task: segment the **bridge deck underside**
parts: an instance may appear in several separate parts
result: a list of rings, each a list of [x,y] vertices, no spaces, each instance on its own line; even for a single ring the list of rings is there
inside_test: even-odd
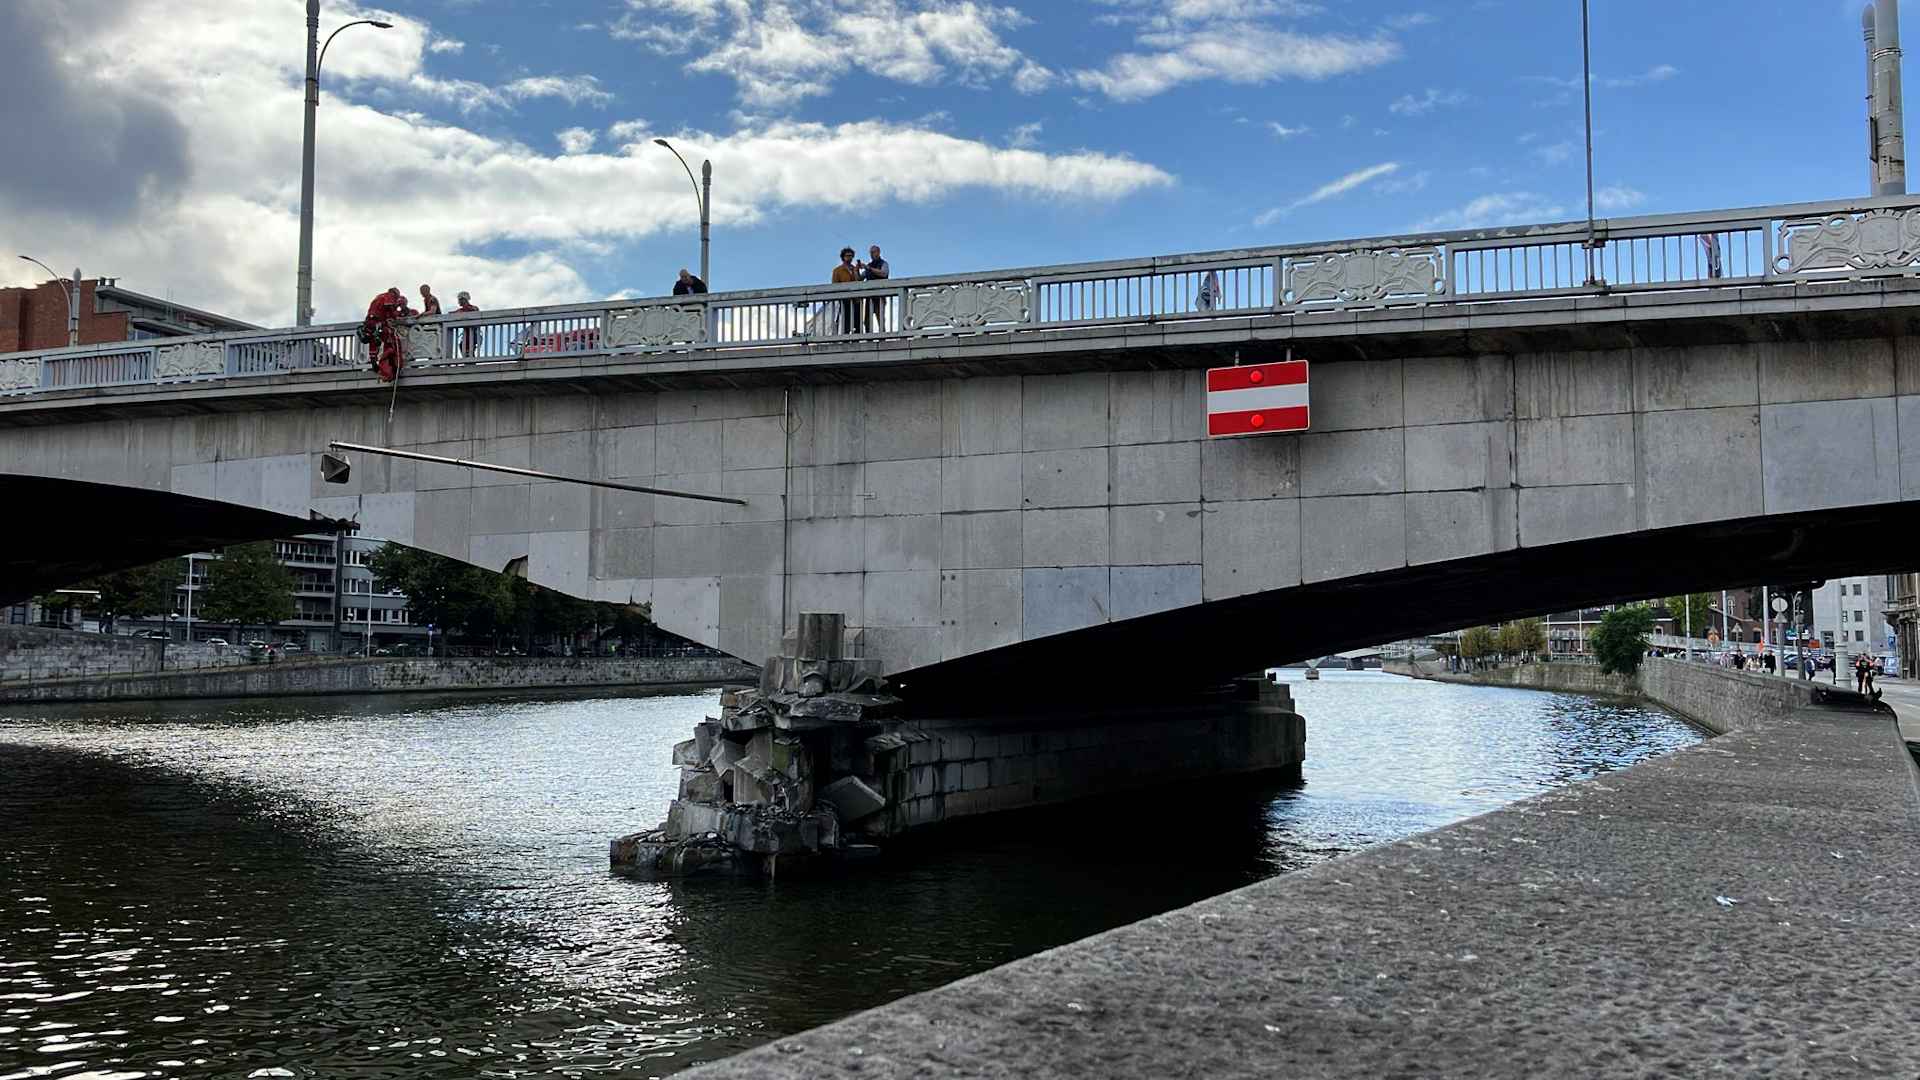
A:
[[[1920,530],[1920,501],[1662,529],[1519,550],[1243,596],[1030,641],[901,674],[909,696],[925,709],[972,708],[981,700],[1004,700],[1012,710],[1022,703],[1103,696],[1122,699],[1186,692],[1196,685],[1330,652],[1551,611],[1752,584],[1887,572],[1910,567],[1913,549],[1899,540]]]

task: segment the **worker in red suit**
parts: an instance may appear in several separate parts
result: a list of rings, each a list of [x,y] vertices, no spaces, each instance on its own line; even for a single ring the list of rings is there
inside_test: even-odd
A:
[[[399,336],[392,322],[410,314],[404,294],[395,286],[373,298],[360,334],[368,345],[371,366],[383,381],[392,381],[397,375],[403,360],[399,343]]]

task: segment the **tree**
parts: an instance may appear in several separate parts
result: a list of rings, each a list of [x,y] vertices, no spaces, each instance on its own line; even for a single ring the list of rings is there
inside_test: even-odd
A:
[[[123,616],[136,617],[165,614],[171,612],[177,587],[184,579],[184,562],[179,559],[167,559],[155,563],[107,574],[88,580],[80,588],[98,590],[100,596],[91,606],[99,613],[102,631],[111,634],[116,619]]]
[[[271,542],[261,542],[226,548],[218,562],[209,567],[209,580],[201,595],[200,601],[206,622],[234,624],[237,637],[241,627],[247,625],[270,626],[294,617],[296,607],[291,593],[295,584],[291,573],[276,559]]]
[[[1604,672],[1631,675],[1636,673],[1647,649],[1647,636],[1653,628],[1654,621],[1651,610],[1642,604],[1613,609],[1605,614],[1590,635],[1590,644]]]
[[[1490,628],[1483,626],[1469,628],[1461,634],[1459,641],[1459,650],[1462,657],[1469,660],[1479,660],[1494,654],[1498,647],[1495,633]]]
[[[1503,650],[1510,655],[1537,655],[1547,649],[1548,640],[1544,626],[1540,619],[1525,619],[1509,623],[1502,627]]]
[[[1689,619],[1693,638],[1704,638],[1710,629],[1716,629],[1718,625],[1713,611],[1718,595],[1710,593],[1695,593],[1665,598],[1663,604],[1673,620],[1673,634],[1678,635],[1688,634]]]

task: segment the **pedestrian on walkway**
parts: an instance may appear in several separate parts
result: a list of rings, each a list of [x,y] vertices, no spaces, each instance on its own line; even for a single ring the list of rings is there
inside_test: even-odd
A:
[[[890,278],[890,265],[882,256],[880,247],[876,244],[869,247],[869,259],[861,266],[861,279],[867,281],[878,281]],[[887,299],[882,296],[873,296],[866,301],[866,314],[864,328],[869,332],[887,330]]]
[[[1856,691],[1862,694],[1866,693],[1868,680],[1868,669],[1866,656],[1856,656],[1853,666],[1853,671],[1856,683]]]

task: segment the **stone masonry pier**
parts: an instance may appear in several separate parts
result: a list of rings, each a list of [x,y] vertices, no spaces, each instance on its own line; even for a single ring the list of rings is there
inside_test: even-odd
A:
[[[1539,796],[1453,826],[1344,857],[1049,951],[688,1073],[702,1080],[833,1077],[1379,1077],[1914,1076],[1920,1069],[1913,1019],[1920,982],[1914,939],[1920,928],[1920,778],[1887,712],[1815,707],[1808,694],[1790,708],[1747,716],[1740,729],[1674,755]],[[1646,686],[1666,696],[1724,692],[1719,671],[1654,660]]]

